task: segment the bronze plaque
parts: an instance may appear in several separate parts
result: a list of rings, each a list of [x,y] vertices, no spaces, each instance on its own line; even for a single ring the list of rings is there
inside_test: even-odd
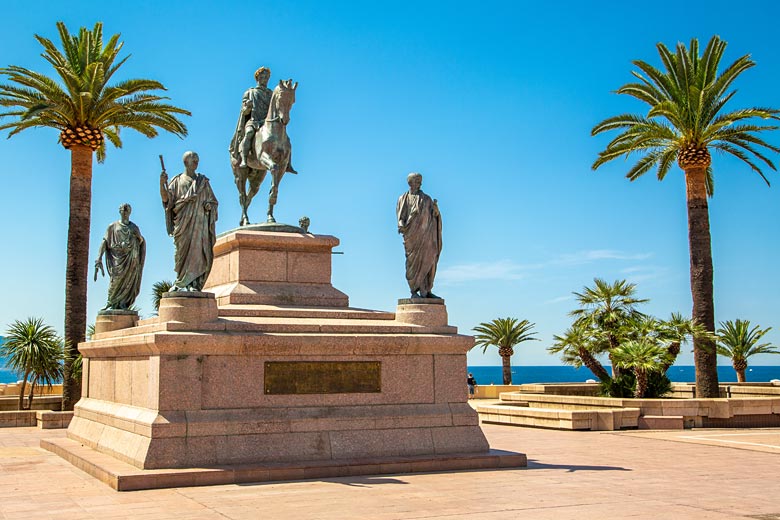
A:
[[[265,394],[279,395],[296,394],[376,393],[381,392],[381,362],[350,361],[328,362],[316,362],[302,361],[300,362],[265,362],[264,370]]]

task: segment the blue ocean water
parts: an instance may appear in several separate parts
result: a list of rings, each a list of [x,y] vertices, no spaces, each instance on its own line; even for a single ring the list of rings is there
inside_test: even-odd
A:
[[[583,382],[589,379],[597,379],[587,368],[576,369],[570,366],[512,366],[512,384],[535,383]],[[468,371],[472,373],[480,385],[503,384],[502,368],[498,366],[469,366]],[[754,366],[749,368],[746,377],[747,381],[764,382],[774,379],[780,379],[780,366]],[[672,366],[667,374],[673,382],[694,382],[694,366]],[[736,382],[736,374],[731,366],[718,366],[719,382]],[[16,374],[3,367],[0,371],[0,383],[6,383],[15,382],[19,379]]]
[[[570,366],[512,366],[512,384],[541,383],[582,382],[590,379],[597,379],[590,370],[584,367],[577,369]],[[472,372],[479,385],[503,384],[502,366],[469,366],[467,371]],[[746,373],[746,381],[751,382],[764,382],[774,379],[780,379],[780,366],[751,366]],[[667,373],[672,382],[692,382],[696,379],[694,366],[672,366]],[[718,366],[719,383],[736,382],[736,374],[732,366]]]

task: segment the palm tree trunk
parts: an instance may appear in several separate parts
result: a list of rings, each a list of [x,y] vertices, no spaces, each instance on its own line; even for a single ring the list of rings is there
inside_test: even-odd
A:
[[[76,145],[71,148],[70,205],[67,253],[65,304],[65,325],[66,357],[64,368],[62,410],[72,410],[81,395],[81,382],[71,378],[72,363],[78,353],[78,344],[84,341],[87,322],[86,316],[87,304],[87,290],[91,210],[92,149],[81,145]]]
[[[685,170],[690,252],[690,278],[693,303],[692,318],[710,332],[715,332],[712,257],[706,185],[706,167],[693,167]],[[717,398],[719,394],[717,367],[717,358],[713,339],[693,337],[696,381],[696,396],[704,398]]]
[[[612,378],[616,378],[620,377],[621,373],[621,369],[613,359],[612,353],[615,349],[619,347],[619,343],[617,337],[613,334],[608,334],[608,339],[610,346],[610,350],[608,356],[610,360],[611,367],[612,373]]]
[[[745,377],[747,365],[744,362],[742,363],[733,362],[733,366],[735,370],[737,377],[737,382],[742,383],[746,382],[746,377]]]
[[[24,398],[27,379],[31,370],[26,370],[23,377],[22,383],[19,389],[19,393],[18,408],[19,411],[23,410]]]
[[[601,381],[608,381],[610,378],[609,374],[600,362],[585,348],[582,347],[578,349],[578,353],[584,365]]]
[[[502,363],[503,385],[512,385],[511,364],[511,360],[510,356],[502,356]]]
[[[661,371],[665,374],[668,370],[674,363],[679,355],[681,343],[676,341],[671,343],[667,348],[667,359],[661,366]]]
[[[32,411],[32,402],[34,397],[34,393],[38,377],[36,376],[33,380],[30,386],[30,391],[28,397],[27,409]]]
[[[646,371],[642,370],[635,370],[636,381],[635,398],[643,398],[646,394],[648,383],[648,376]]]

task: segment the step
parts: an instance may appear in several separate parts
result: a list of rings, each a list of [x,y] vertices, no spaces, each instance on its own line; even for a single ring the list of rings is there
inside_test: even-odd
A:
[[[524,406],[513,406],[504,404],[494,405],[477,405],[477,411],[482,421],[488,423],[503,424],[517,426],[526,426],[567,430],[580,430],[607,431],[636,428],[640,411],[636,408],[592,409],[567,410],[563,409],[539,408]]]
[[[644,415],[639,417],[637,425],[639,429],[664,430],[680,430],[684,429],[684,416],[670,416],[648,415]]]

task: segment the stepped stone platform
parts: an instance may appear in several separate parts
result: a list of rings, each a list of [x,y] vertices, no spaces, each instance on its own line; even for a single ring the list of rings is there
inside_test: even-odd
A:
[[[695,398],[636,399],[630,398],[609,398],[584,395],[561,395],[557,388],[554,393],[505,392],[500,394],[500,404],[478,405],[477,410],[483,422],[573,430],[665,429],[675,429],[711,427],[780,427],[780,397],[738,397],[709,399]]]
[[[525,454],[490,451],[475,411],[468,405],[465,385],[466,355],[474,340],[447,323],[446,304],[399,303],[396,313],[350,308],[341,298],[326,299],[308,306],[312,294],[343,295],[329,284],[331,254],[323,248],[338,245],[336,237],[304,236],[241,230],[220,237],[214,251],[235,260],[239,267],[206,282],[216,292],[164,294],[158,317],[139,321],[135,326],[114,329],[110,321],[104,321],[91,340],[78,346],[84,357],[83,395],[76,407],[66,438],[41,444],[117,489],[129,489],[346,475],[526,466]],[[266,258],[262,247],[270,247],[271,256],[287,267],[270,276],[256,265],[244,270],[244,262]],[[299,267],[302,244],[318,250],[304,252],[318,273],[327,272],[329,278],[311,276],[308,283]],[[274,283],[293,283],[297,288],[280,296],[285,303],[271,303]],[[238,243],[238,249],[222,245],[219,240]],[[256,281],[239,280],[247,271]],[[241,298],[232,296],[239,287]]]

